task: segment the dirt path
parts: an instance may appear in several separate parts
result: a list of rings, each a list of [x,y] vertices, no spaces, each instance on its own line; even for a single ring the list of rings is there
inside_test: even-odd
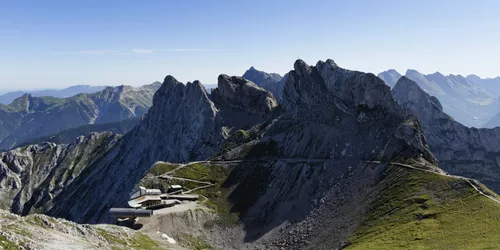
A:
[[[500,200],[492,196],[486,194],[482,191],[475,185],[471,179],[462,176],[450,175],[449,174],[442,172],[437,172],[435,171],[418,168],[410,165],[399,163],[390,162],[370,161],[364,161],[367,163],[382,164],[386,164],[403,167],[408,168],[415,170],[439,175],[448,177],[462,180],[466,181],[469,185],[481,195],[482,195],[495,202],[500,204]]]
[[[213,183],[200,181],[186,178],[175,177],[171,175],[177,171],[188,166],[196,164],[229,164],[247,162],[257,162],[280,161],[285,161],[291,163],[320,163],[326,161],[336,161],[331,159],[316,159],[294,158],[278,158],[274,159],[265,159],[243,160],[215,161],[199,161],[181,165],[175,169],[157,177],[167,179],[173,179],[198,183],[207,185],[200,187],[187,191],[189,193],[197,190],[210,187],[214,185]],[[393,162],[369,161],[365,161],[365,163],[382,164],[388,164],[392,165],[411,169],[439,175],[462,180],[466,181],[474,190],[480,194],[495,202],[500,204],[500,200],[490,195],[486,194],[470,179],[462,176],[450,175],[444,172],[429,170],[424,169],[405,164]]]
[[[197,183],[204,184],[208,185],[213,183],[208,182],[200,181],[192,179],[179,177],[175,177],[170,175],[162,175],[157,177],[163,179],[176,180],[187,181]]]

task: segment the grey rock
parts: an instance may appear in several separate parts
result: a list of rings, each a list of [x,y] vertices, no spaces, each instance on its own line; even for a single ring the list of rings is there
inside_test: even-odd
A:
[[[226,75],[220,75],[218,78],[218,87],[212,91],[211,96],[212,99],[217,106],[222,108],[227,107],[237,111],[244,111],[250,114],[262,117],[268,117],[272,114],[273,109],[277,107],[277,102],[273,95],[264,89],[259,87],[252,82],[247,80],[244,78],[235,76],[231,77]]]
[[[280,75],[275,73],[267,73],[263,71],[259,71],[252,66],[251,68],[244,73],[243,78],[253,82],[259,86],[267,90],[273,94],[273,95],[278,101],[281,100],[284,86],[286,79]]]

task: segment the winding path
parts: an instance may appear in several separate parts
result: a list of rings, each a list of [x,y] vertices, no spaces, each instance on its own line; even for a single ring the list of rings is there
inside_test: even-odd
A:
[[[439,175],[457,179],[463,180],[467,182],[471,187],[481,195],[482,195],[495,202],[500,204],[500,200],[495,197],[491,195],[486,194],[469,178],[464,177],[462,176],[450,175],[444,172],[440,172],[414,167],[410,165],[399,163],[392,162],[386,163],[388,162],[372,161],[365,161],[366,163],[383,164],[387,164],[402,167],[409,168],[415,170]]]
[[[178,166],[177,168],[157,177],[164,179],[173,179],[198,183],[206,185],[187,191],[188,192],[192,192],[201,189],[210,187],[216,185],[212,183],[200,181],[186,178],[176,177],[170,175],[177,171],[188,166],[196,164],[230,164],[246,162],[258,162],[281,161],[285,161],[291,163],[320,163],[326,161],[336,161],[332,159],[318,159],[296,158],[278,158],[276,159],[264,159],[242,160],[214,161],[203,161],[191,162],[187,164],[183,164]],[[420,168],[405,164],[394,162],[368,161],[364,161],[365,163],[378,164],[385,164],[402,167],[415,170],[439,175],[462,180],[466,181],[475,191],[493,201],[500,204],[500,200],[493,196],[483,192],[481,187],[477,185],[474,181],[468,178],[462,176],[450,175],[444,172],[429,170]]]

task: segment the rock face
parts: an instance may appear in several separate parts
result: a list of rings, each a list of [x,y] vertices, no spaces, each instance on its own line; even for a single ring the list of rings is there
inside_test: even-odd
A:
[[[43,206],[47,205],[53,197],[58,195],[62,190],[79,176],[86,166],[92,163],[95,159],[104,155],[117,141],[119,137],[115,134],[109,133],[92,133],[86,137],[80,137],[75,141],[68,145],[58,145],[51,143],[45,143],[37,145],[32,145],[2,153],[0,155],[0,200],[2,201],[0,209],[8,209],[15,213],[25,215],[32,212],[43,211]]]
[[[465,176],[479,180],[495,191],[500,193],[500,166],[498,160],[500,156],[500,129],[481,129],[469,128],[456,121],[444,112],[438,100],[426,93],[414,82],[403,76],[398,82],[392,91],[394,98],[403,106],[418,117],[422,124],[431,150],[439,161],[440,167],[446,171],[453,174]]]
[[[379,73],[378,76],[381,79],[390,87],[393,88],[398,80],[400,79],[402,75],[400,73],[393,69],[390,69],[390,70]]]
[[[218,84],[217,88],[213,89],[210,97],[221,112],[224,119],[225,126],[234,127],[245,127],[244,124],[254,124],[253,120],[260,121],[265,120],[271,117],[273,111],[277,106],[277,102],[273,95],[262,88],[259,87],[252,82],[237,76],[230,77],[226,75],[220,75],[218,78]]]
[[[147,112],[152,103],[152,98],[154,94],[159,87],[159,84],[156,83],[138,88],[134,88],[126,86],[114,87],[116,88],[109,87],[99,92],[91,94],[82,94],[64,99],[49,97],[35,97],[27,94],[17,99],[9,105],[0,105],[0,149],[8,149],[17,144],[22,143],[28,140],[61,132],[68,129],[90,124],[99,124],[119,121],[138,116],[141,116]]]
[[[267,90],[273,94],[273,95],[278,101],[282,99],[282,94],[286,79],[280,75],[275,73],[268,73],[258,70],[252,67],[244,73],[243,78],[253,82],[259,86]]]

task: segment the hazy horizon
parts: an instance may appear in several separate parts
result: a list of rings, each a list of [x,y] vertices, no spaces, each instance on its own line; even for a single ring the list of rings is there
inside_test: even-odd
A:
[[[493,78],[500,75],[496,65],[500,52],[496,47],[500,42],[500,19],[496,12],[500,3],[494,0],[477,2],[444,0],[439,2],[427,0],[411,3],[385,0],[376,2],[364,0],[347,2],[333,1],[320,1],[313,4],[302,1],[258,1],[246,2],[224,1],[210,2],[202,1],[178,2],[152,1],[147,4],[129,1],[94,1],[78,2],[56,1],[23,3],[5,2],[0,10],[0,92],[5,89],[12,90],[63,88],[75,85],[127,85],[138,86],[162,80],[168,73],[183,82],[198,80],[205,84],[216,84],[218,74],[242,75],[251,65],[262,71],[284,74],[293,68],[293,63],[298,57],[310,64],[331,58],[344,68],[377,74],[388,69],[394,69],[403,74],[408,69],[414,69],[426,75],[438,71],[444,74],[477,75],[483,78]]]
[[[106,85],[88,84],[79,84],[73,85],[69,84],[69,85],[57,87],[50,88],[46,88],[42,86],[40,87],[19,89],[15,88],[5,88],[2,86],[0,86],[0,95],[3,94],[16,91],[29,91],[52,90],[58,90],[76,86],[119,86],[124,84],[110,84]],[[415,70],[422,74],[427,75],[435,73],[440,73],[444,75],[461,75],[465,77],[469,75],[476,75],[483,79],[489,79],[496,78],[500,77],[500,75],[492,77],[483,77],[479,75],[472,73],[468,74],[450,73],[444,73],[440,71],[427,72],[423,72],[417,69],[405,69],[401,71],[391,68],[378,72],[367,72],[377,75],[382,72],[389,70],[395,70],[402,75],[406,75],[405,74],[407,70]],[[148,83],[144,83],[132,84],[128,86],[138,87],[156,82],[163,82],[163,79],[167,74],[163,78],[152,82]],[[261,69],[256,66],[253,66],[255,68],[258,70],[263,71],[267,73],[277,73],[282,76],[288,72],[283,73],[266,71]],[[217,79],[214,79],[214,81],[206,83],[207,82],[200,82],[204,85],[217,85]],[[182,83],[192,82],[199,79],[189,80]],[[316,62],[305,62],[313,66]],[[235,74],[233,75],[241,76],[244,72],[240,74]],[[346,68],[353,71],[357,69]],[[327,59],[325,59],[319,59],[323,61]],[[345,68],[340,65],[340,67]],[[251,66],[249,66],[248,70]],[[176,77],[175,75],[172,76]]]

